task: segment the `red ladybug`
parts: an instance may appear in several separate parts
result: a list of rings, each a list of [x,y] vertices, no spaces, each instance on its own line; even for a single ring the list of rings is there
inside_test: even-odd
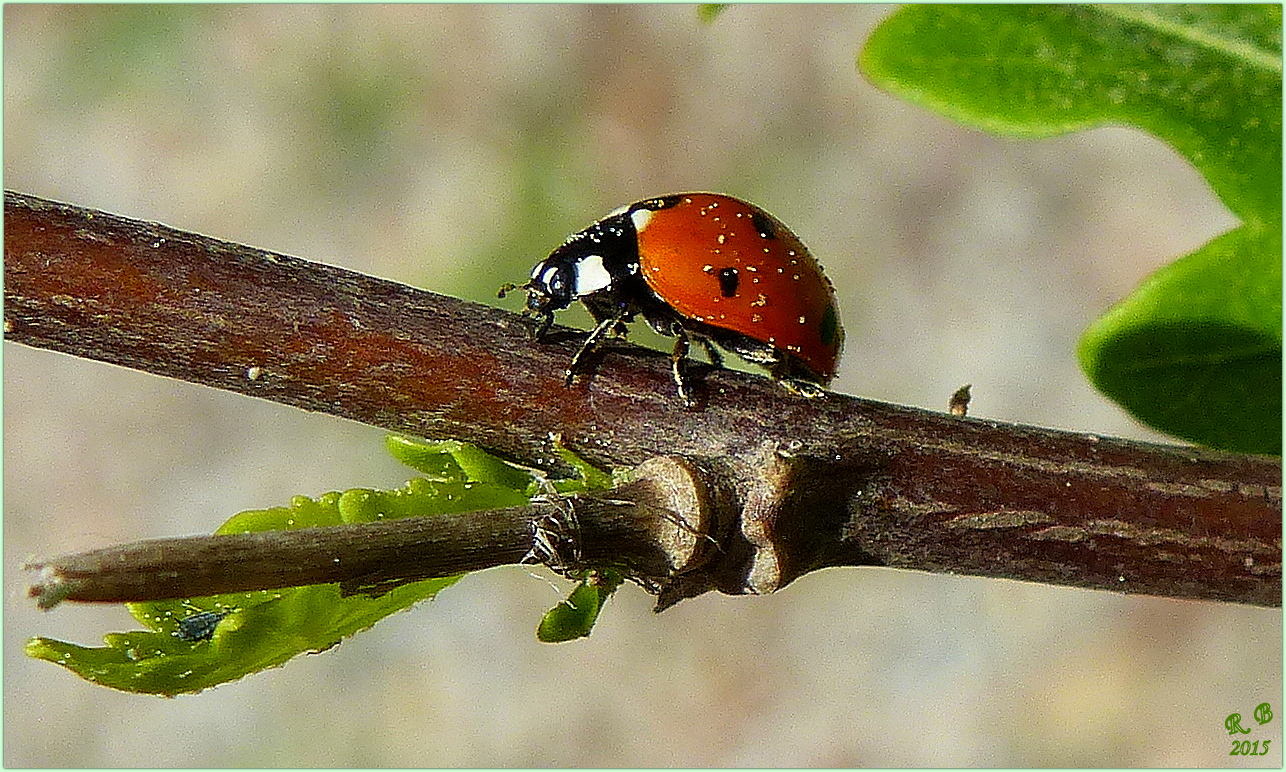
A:
[[[729,196],[711,193],[682,193],[639,201],[620,209],[572,236],[534,267],[530,281],[520,287],[528,293],[525,313],[538,319],[534,334],[538,340],[550,329],[554,313],[580,299],[598,323],[569,364],[568,383],[581,371],[586,355],[597,348],[608,333],[626,334],[625,324],[640,314],[657,333],[677,338],[672,354],[672,371],[680,396],[689,407],[693,402],[681,366],[694,340],[702,344],[715,366],[723,365],[715,344],[769,370],[770,375],[793,392],[815,397],[834,377],[844,338],[832,287],[804,245],[784,224],[754,205]],[[499,295],[515,288],[508,284]]]

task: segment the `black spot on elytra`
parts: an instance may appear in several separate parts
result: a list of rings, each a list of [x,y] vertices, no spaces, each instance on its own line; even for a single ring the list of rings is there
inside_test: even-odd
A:
[[[739,273],[737,269],[729,267],[718,270],[717,276],[720,286],[721,295],[726,298],[734,297],[737,293],[739,285]]]
[[[777,227],[770,217],[761,212],[754,211],[751,215],[752,221],[760,237],[766,239],[777,239]]]
[[[835,305],[833,303],[828,305],[823,315],[820,325],[820,334],[822,342],[828,346],[834,345],[839,337],[840,331],[838,315]]]

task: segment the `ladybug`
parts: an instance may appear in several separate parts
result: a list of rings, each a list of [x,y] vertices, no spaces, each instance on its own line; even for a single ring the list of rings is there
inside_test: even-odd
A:
[[[815,397],[834,377],[844,338],[832,286],[801,241],[780,221],[753,204],[722,194],[695,192],[651,198],[625,206],[575,234],[535,266],[525,286],[505,285],[499,295],[518,288],[527,292],[525,315],[536,318],[533,335],[538,341],[551,327],[554,314],[580,299],[597,323],[571,361],[566,375],[569,386],[608,334],[624,335],[635,316],[641,316],[656,333],[677,338],[672,353],[672,373],[680,396],[689,408],[694,404],[682,367],[694,340],[702,345],[713,365],[723,366],[717,346],[769,370],[770,376],[795,393]]]

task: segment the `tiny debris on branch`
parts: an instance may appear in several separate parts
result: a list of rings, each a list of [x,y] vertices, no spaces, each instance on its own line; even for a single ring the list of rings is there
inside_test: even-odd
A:
[[[581,458],[600,467],[633,467],[663,455],[691,470],[709,510],[694,521],[678,507],[665,506],[670,540],[691,541],[692,556],[660,541],[658,530],[613,529],[574,503],[575,521],[558,518],[559,501],[520,517],[500,538],[462,522],[441,570],[453,573],[531,556],[556,563],[627,564],[658,597],[660,608],[711,589],[734,594],[772,592],[811,570],[830,566],[868,565],[1015,579],[1153,595],[1277,606],[1281,604],[1281,459],[1120,440],[884,404],[833,393],[802,400],[762,377],[692,364],[692,388],[708,397],[695,412],[673,397],[669,356],[619,343],[600,353],[597,370],[568,389],[564,369],[583,335],[554,326],[547,341],[534,345],[517,315],[323,265],[127,218],[5,192],[5,340],[109,362],[355,420],[413,436],[459,438],[535,467],[565,469],[549,452],[548,437],[555,431]],[[85,578],[70,558],[44,562],[51,597],[74,598]],[[345,586],[378,588],[401,579],[388,565],[374,558]],[[234,573],[213,558],[201,557],[193,571]],[[335,562],[316,542],[313,558]]]
[[[949,400],[949,411],[953,416],[963,417],[967,415],[969,404],[971,400],[971,384],[965,384],[955,391],[951,396]]]

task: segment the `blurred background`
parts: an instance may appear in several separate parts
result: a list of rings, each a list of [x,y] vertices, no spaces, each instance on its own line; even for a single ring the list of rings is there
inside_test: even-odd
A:
[[[1149,273],[1235,224],[1195,172],[1157,139],[1111,127],[1036,142],[995,138],[897,101],[863,82],[854,61],[867,33],[892,10],[883,6],[733,6],[707,26],[690,6],[5,5],[4,10],[4,187],[207,234],[517,310],[520,299],[495,300],[497,285],[517,280],[565,236],[629,201],[679,190],[716,190],[752,200],[792,226],[835,283],[848,336],[837,391],[939,410],[960,384],[973,383],[971,416],[1160,441],[1094,392],[1076,367],[1073,347],[1081,330]],[[629,585],[613,599],[590,639],[553,647],[536,642],[535,625],[566,589],[518,567],[486,571],[330,650],[201,694],[171,700],[112,692],[21,653],[25,639],[38,634],[95,645],[103,633],[139,627],[122,607],[66,606],[41,614],[25,596],[24,559],[145,538],[208,532],[233,513],[352,486],[399,486],[410,474],[384,455],[379,429],[63,355],[4,344],[4,762],[7,767],[544,766],[1278,766],[1283,756],[1230,757],[1224,717],[1281,697],[1281,611],[878,569],[833,569],[811,574],[771,597],[701,596],[654,617],[649,596]]]

